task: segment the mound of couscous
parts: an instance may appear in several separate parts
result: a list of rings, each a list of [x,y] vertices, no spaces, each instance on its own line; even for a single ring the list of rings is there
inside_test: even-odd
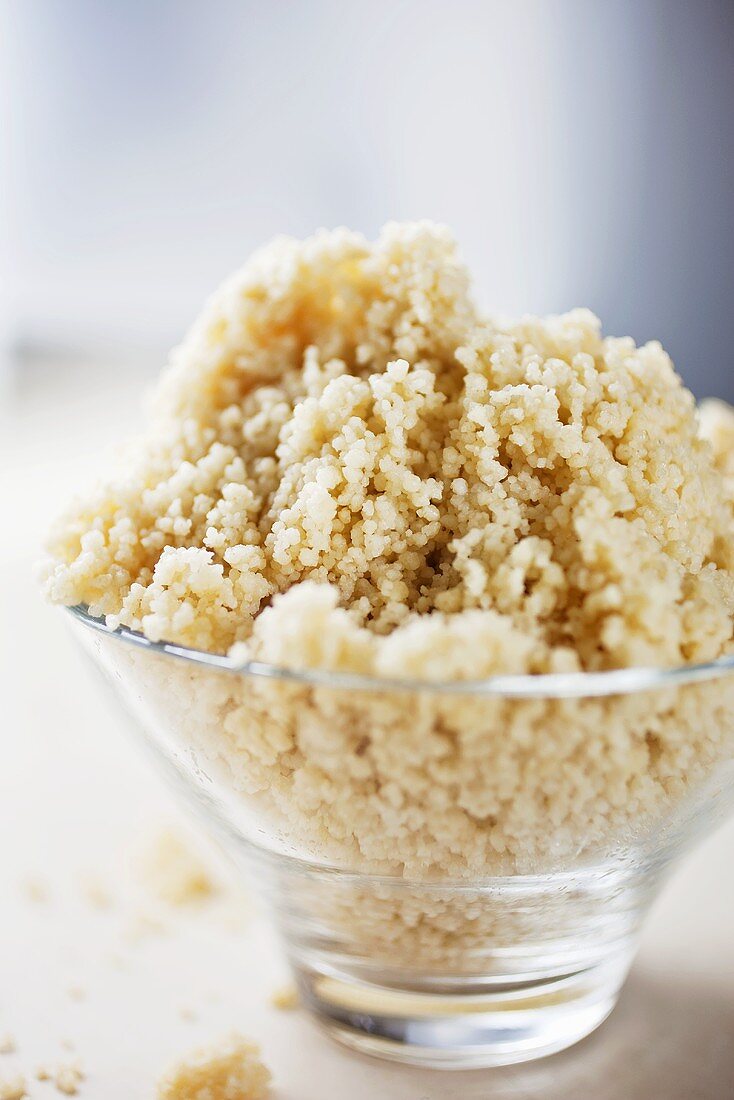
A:
[[[420,677],[481,677],[497,671],[538,672],[700,661],[719,655],[731,639],[734,590],[731,483],[714,463],[711,446],[699,436],[695,404],[657,342],[637,349],[631,339],[602,338],[597,318],[585,310],[504,325],[483,320],[470,299],[469,280],[447,231],[426,223],[387,226],[374,245],[348,231],[322,232],[303,243],[279,239],[259,253],[213,296],[161,379],[146,435],[135,443],[121,472],[75,506],[55,530],[47,589],[52,600],[88,607],[147,636],[223,653],[242,642],[253,655],[291,666],[317,665]]]

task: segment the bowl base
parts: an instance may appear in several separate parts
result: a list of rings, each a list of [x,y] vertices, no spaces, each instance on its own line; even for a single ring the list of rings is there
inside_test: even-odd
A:
[[[629,966],[629,955],[572,974],[549,979],[489,985],[479,994],[475,982],[465,994],[457,983],[450,992],[428,992],[382,986],[347,977],[297,968],[297,978],[302,998],[324,1031],[341,1043],[368,1055],[428,1068],[471,1069],[514,1064],[550,1055],[573,1045],[598,1027],[612,1011]]]

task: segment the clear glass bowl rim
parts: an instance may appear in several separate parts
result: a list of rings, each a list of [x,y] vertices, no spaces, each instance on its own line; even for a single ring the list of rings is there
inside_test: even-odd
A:
[[[122,642],[154,653],[235,675],[333,688],[347,691],[446,694],[508,698],[547,699],[590,698],[621,695],[709,681],[734,673],[734,652],[709,662],[669,667],[634,667],[595,672],[499,675],[480,680],[455,680],[447,681],[389,678],[320,669],[294,669],[256,661],[243,661],[227,656],[165,642],[153,642],[140,633],[121,626],[114,628],[108,625],[104,617],[92,616],[85,605],[75,605],[64,610],[85,627],[118,639]]]

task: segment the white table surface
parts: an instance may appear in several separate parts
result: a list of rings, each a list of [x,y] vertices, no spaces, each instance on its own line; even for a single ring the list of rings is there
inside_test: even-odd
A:
[[[157,824],[177,820],[178,809],[125,730],[125,722],[69,640],[60,613],[41,604],[31,569],[45,525],[70,484],[96,463],[110,440],[135,422],[140,377],[118,366],[115,372],[82,370],[45,373],[18,393],[4,394],[0,444],[2,491],[0,542],[0,688],[4,705],[0,722],[0,1035],[9,1031],[19,1044],[17,1055],[0,1055],[0,1076],[69,1057],[61,1041],[73,1043],[89,1075],[79,1095],[88,1100],[135,1100],[153,1096],[152,1082],[168,1061],[197,1044],[237,1028],[259,1041],[276,1078],[276,1100],[656,1100],[732,1100],[734,1093],[734,821],[725,826],[690,857],[667,888],[649,919],[640,954],[618,1009],[598,1033],[570,1051],[527,1067],[456,1074],[415,1070],[383,1064],[343,1051],[320,1034],[300,1011],[284,1013],[269,1006],[268,997],[286,976],[283,962],[264,917],[254,912],[238,930],[210,915],[177,911],[165,917],[166,930],[136,939],[129,935],[136,905],[123,853]],[[79,882],[91,872],[112,886],[116,903],[107,911],[90,907]],[[46,902],[30,900],[23,884],[35,876],[48,885]],[[32,1083],[31,1097],[57,1096],[50,1084]],[[196,1020],[182,1019],[181,1009],[193,1009]]]

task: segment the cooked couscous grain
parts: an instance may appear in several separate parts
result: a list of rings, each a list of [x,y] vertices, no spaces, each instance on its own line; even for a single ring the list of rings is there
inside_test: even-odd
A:
[[[210,867],[200,854],[194,839],[171,828],[164,828],[154,835],[141,853],[137,863],[137,870],[149,893],[159,900],[174,906],[186,906],[207,900],[218,894],[218,887]]]
[[[36,1079],[43,1082],[51,1082],[54,1086],[56,1091],[64,1095],[73,1096],[78,1094],[86,1075],[78,1059],[51,1067],[41,1066],[36,1072]]]
[[[299,996],[297,988],[293,982],[275,989],[270,996],[270,1004],[274,1007],[282,1011],[289,1011],[298,1007],[299,1003]]]

